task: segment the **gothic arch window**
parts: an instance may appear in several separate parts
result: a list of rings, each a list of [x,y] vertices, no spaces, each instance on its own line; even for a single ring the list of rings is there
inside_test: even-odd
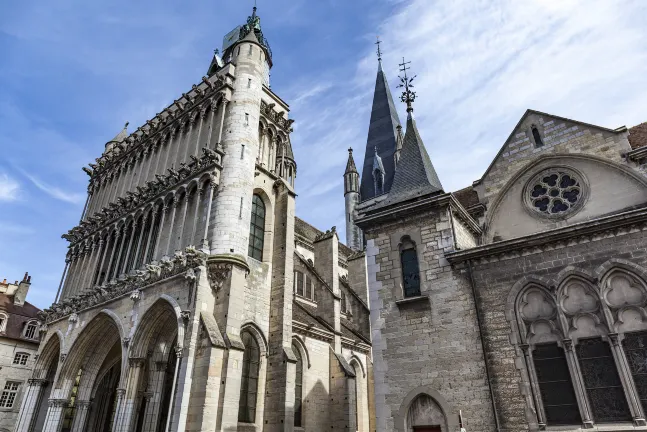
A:
[[[292,346],[294,354],[297,359],[296,365],[295,386],[294,420],[294,427],[303,427],[303,358],[299,349],[294,342]]]
[[[536,125],[532,125],[531,127],[531,131],[535,145],[536,148],[542,147],[544,145],[543,140],[539,131]]]
[[[377,168],[374,172],[374,179],[375,195],[380,195],[384,193],[384,176],[383,172],[378,169]]]
[[[405,298],[410,297],[421,296],[420,285],[420,274],[416,246],[414,242],[408,236],[404,236],[400,245],[400,257],[402,272],[402,277],[403,293]]]
[[[254,193],[252,203],[252,212],[250,224],[250,229],[248,251],[248,256],[260,261],[262,261],[263,257],[265,223],[265,205],[262,199],[259,195],[255,194]]]
[[[0,333],[5,332],[8,319],[8,317],[6,313],[0,312]]]
[[[244,423],[255,423],[258,390],[258,385],[260,362],[260,349],[258,343],[253,335],[249,331],[244,331],[241,336],[242,341],[245,347],[243,356],[239,405],[238,421]]]

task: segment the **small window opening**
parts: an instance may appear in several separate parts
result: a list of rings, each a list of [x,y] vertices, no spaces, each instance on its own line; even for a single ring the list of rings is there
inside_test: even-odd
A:
[[[251,44],[249,47],[248,57],[249,56],[251,57],[253,53],[253,47]]]
[[[241,145],[241,152],[240,159],[243,159],[244,157],[245,145],[243,145],[245,144]]]
[[[416,297],[421,295],[420,286],[420,278],[419,265],[415,245],[407,236],[402,242],[400,249],[400,256],[401,260],[403,289],[404,297]]]
[[[251,81],[251,79],[252,78],[248,79],[247,88],[251,88],[252,79]]]
[[[237,57],[240,53],[240,45],[237,50]]]
[[[530,129],[532,130],[533,138],[535,142],[535,146],[538,147],[542,147],[544,144],[540,134],[536,126],[534,126]]]
[[[247,113],[245,113],[245,126],[249,126],[249,114]]]

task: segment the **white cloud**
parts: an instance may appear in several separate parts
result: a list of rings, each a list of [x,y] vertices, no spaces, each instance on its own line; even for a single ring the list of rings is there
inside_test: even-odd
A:
[[[5,173],[0,173],[0,201],[13,201],[17,200],[20,188],[19,183],[10,177]]]
[[[48,195],[55,199],[65,202],[73,204],[78,204],[82,203],[85,198],[85,195],[77,193],[72,193],[64,191],[56,186],[53,186],[24,171],[25,170],[20,170],[23,175],[27,178],[39,189],[44,192]]]

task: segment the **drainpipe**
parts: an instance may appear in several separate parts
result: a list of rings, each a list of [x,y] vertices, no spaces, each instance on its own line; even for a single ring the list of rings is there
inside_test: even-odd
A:
[[[492,386],[490,377],[491,377],[490,369],[488,361],[482,326],[480,309],[476,293],[475,285],[471,263],[471,260],[467,260],[467,267],[471,289],[476,311],[477,324],[479,331],[481,344],[484,358],[486,378],[487,380],[491,401],[495,424],[495,431],[500,432],[500,424]]]

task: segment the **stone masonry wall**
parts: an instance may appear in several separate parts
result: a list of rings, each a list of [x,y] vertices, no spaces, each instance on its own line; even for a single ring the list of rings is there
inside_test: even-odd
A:
[[[466,429],[472,431],[494,431],[491,406],[474,306],[469,281],[466,276],[454,271],[444,257],[446,251],[453,249],[452,231],[446,208],[405,220],[401,220],[366,231],[368,241],[367,248],[374,369],[376,427],[379,432],[399,430],[394,423],[406,395],[420,386],[426,386],[441,393],[449,403],[447,416],[458,416],[458,409],[462,410]],[[398,243],[405,234],[416,242],[421,274],[421,291],[423,299],[412,303],[397,305],[395,301],[403,299]]]
[[[514,312],[507,303],[514,284],[524,277],[533,277],[542,278],[550,285],[557,283],[556,277],[560,271],[570,267],[595,277],[600,277],[595,272],[598,267],[611,259],[624,260],[647,268],[647,240],[643,231],[638,231],[618,237],[610,236],[593,241],[589,239],[569,242],[569,247],[564,244],[548,246],[541,252],[504,260],[485,263],[473,262],[473,271],[480,307],[483,312],[483,334],[492,375],[492,380],[501,426],[501,431],[506,432],[529,430],[528,420],[534,417],[529,411],[530,407],[526,403],[526,385],[522,380],[522,372],[525,368],[522,351],[514,345],[516,341],[512,331],[511,322],[514,318]]]
[[[12,408],[0,408],[0,430],[12,430],[18,415],[24,393],[27,387],[27,381],[31,376],[31,370],[34,365],[34,357],[37,352],[38,345],[22,341],[5,338],[0,338],[0,392],[4,389],[6,382],[11,381],[21,383],[18,394],[13,404]],[[26,365],[14,365],[13,363],[16,353],[27,353],[29,356]]]

